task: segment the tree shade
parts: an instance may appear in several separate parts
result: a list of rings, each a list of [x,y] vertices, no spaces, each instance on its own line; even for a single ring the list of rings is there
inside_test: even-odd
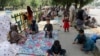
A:
[[[93,1],[94,0],[52,0],[52,4],[55,5],[61,4],[61,5],[65,6],[65,5],[69,6],[73,3],[75,3],[77,8],[78,3],[80,6],[80,8],[89,3]]]
[[[68,8],[72,3],[76,3],[76,8],[78,4],[79,6],[80,4],[80,8],[89,3],[93,1],[94,0],[0,0],[0,8],[4,8],[6,6],[21,7],[22,8],[27,6],[28,4],[28,6],[37,7],[48,5],[61,5],[66,6],[67,4]]]

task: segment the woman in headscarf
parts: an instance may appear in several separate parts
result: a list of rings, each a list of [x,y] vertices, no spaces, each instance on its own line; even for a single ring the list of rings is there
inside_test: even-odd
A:
[[[25,42],[26,38],[18,33],[17,26],[18,25],[11,25],[11,28],[9,29],[11,29],[9,33],[9,42],[12,43],[23,44]]]

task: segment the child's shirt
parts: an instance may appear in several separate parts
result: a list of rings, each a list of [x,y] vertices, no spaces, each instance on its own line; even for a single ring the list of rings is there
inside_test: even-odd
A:
[[[46,24],[44,28],[44,30],[48,31],[52,31],[53,29],[53,28],[52,24]]]
[[[69,20],[67,19],[63,19],[63,22],[69,22]]]
[[[53,45],[51,49],[53,52],[53,53],[58,54],[61,52],[61,45],[57,46]]]
[[[86,37],[87,36],[78,34],[74,41],[78,40],[79,45],[80,44],[81,44],[85,43],[83,42],[86,41]]]

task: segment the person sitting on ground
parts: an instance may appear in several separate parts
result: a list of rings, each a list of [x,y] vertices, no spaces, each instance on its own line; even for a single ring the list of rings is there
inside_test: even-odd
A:
[[[24,44],[25,40],[26,42],[26,37],[23,36],[19,34],[17,29],[17,25],[11,25],[11,29],[9,33],[9,42],[11,43]]]
[[[80,29],[79,32],[79,33],[75,39],[73,43],[74,45],[76,42],[77,39],[77,44],[84,44],[85,40],[86,42],[86,37],[84,33],[84,30]]]
[[[95,28],[97,26],[96,22],[97,24],[96,18],[95,20],[94,16],[90,22],[90,27]]]
[[[85,20],[84,24],[85,22],[85,26],[90,26],[90,21],[91,17],[89,15]]]
[[[38,32],[38,25],[36,24],[36,20],[32,20],[32,24],[31,28],[32,26],[32,31],[36,33]]]
[[[83,51],[87,54],[91,51],[93,51],[95,47],[95,43],[94,42],[91,38],[87,38],[85,43],[84,43],[82,48],[80,49]]]
[[[47,37],[48,34],[50,39],[51,37],[52,39],[52,35],[53,27],[51,23],[50,24],[50,19],[47,19],[47,24],[45,24],[44,29],[45,33],[45,37]]]
[[[59,40],[55,40],[53,45],[52,45],[51,49],[48,50],[47,53],[48,51],[48,56],[52,55],[55,56],[61,55],[65,55],[66,52],[67,51],[61,48],[61,44],[60,44]]]

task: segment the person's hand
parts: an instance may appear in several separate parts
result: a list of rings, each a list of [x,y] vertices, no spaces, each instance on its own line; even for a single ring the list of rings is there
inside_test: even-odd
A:
[[[81,51],[83,51],[83,48],[80,48]]]
[[[47,30],[47,34],[50,34],[49,30],[48,32]]]

